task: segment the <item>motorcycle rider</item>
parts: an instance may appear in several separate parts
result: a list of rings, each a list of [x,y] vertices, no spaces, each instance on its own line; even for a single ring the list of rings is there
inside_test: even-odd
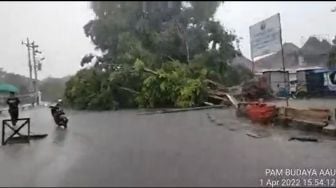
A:
[[[57,104],[56,102],[56,107],[59,108],[60,108],[63,102],[62,99],[58,99]]]
[[[59,99],[56,104],[55,106],[51,107],[53,116],[56,122],[56,124],[61,125],[58,123],[62,122],[63,125],[66,129],[67,125],[68,119],[64,116],[65,114],[61,107],[63,105],[63,101],[60,99]]]
[[[56,104],[55,107],[56,116],[61,115],[62,111],[61,109],[62,101],[63,100],[59,99]]]

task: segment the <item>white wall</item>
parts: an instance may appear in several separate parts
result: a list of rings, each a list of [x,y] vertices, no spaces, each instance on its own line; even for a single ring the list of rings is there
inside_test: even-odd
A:
[[[285,73],[278,71],[274,71],[276,72],[266,72],[263,74],[267,79],[267,81],[271,88],[274,93],[276,93],[278,92],[280,88],[284,88],[284,87],[288,89],[289,85],[288,83],[289,81],[289,72]],[[286,78],[283,77],[286,76]],[[278,86],[279,84],[279,88]]]

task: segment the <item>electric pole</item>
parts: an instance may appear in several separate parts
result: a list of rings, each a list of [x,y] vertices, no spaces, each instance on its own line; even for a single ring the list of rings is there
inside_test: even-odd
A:
[[[29,84],[29,89],[31,92],[33,84],[32,83],[32,69],[31,58],[30,53],[31,43],[29,42],[29,38],[27,38],[27,42],[25,44],[22,40],[21,44],[26,46],[28,51],[28,59],[29,75],[29,79],[30,77]]]
[[[36,59],[36,55],[37,53],[41,54],[41,52],[37,50],[38,46],[39,45],[35,45],[35,43],[33,40],[31,47],[32,47],[33,59],[34,76],[34,92],[36,96],[36,101],[37,105],[39,105],[38,94],[38,88],[37,84],[38,80],[37,69],[38,69]]]

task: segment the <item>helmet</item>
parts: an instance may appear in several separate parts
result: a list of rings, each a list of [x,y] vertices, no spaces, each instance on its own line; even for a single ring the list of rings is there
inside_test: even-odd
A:
[[[56,105],[56,106],[60,106],[62,103],[63,102],[62,99],[58,99]]]

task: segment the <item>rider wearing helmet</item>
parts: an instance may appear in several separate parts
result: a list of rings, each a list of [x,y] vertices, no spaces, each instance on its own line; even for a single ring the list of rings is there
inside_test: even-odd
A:
[[[56,124],[60,126],[61,124],[65,129],[67,126],[68,119],[65,116],[65,114],[61,106],[63,105],[63,101],[60,99],[59,99],[54,106],[50,106],[52,115],[56,123]]]
[[[64,114],[63,109],[62,111],[61,107],[63,103],[64,102],[60,99],[59,98],[55,106],[55,114],[58,118],[59,116]]]
[[[52,110],[52,113],[56,113],[54,114],[60,113],[61,109],[60,109],[62,104],[62,100],[60,99],[58,99],[58,100],[55,105],[56,106],[51,106]]]
[[[57,111],[61,111],[61,107],[63,103],[62,99],[58,99],[58,100],[55,107],[56,107]]]
[[[57,103],[56,104],[57,107],[60,107],[61,106],[63,102],[62,99],[58,99]]]

